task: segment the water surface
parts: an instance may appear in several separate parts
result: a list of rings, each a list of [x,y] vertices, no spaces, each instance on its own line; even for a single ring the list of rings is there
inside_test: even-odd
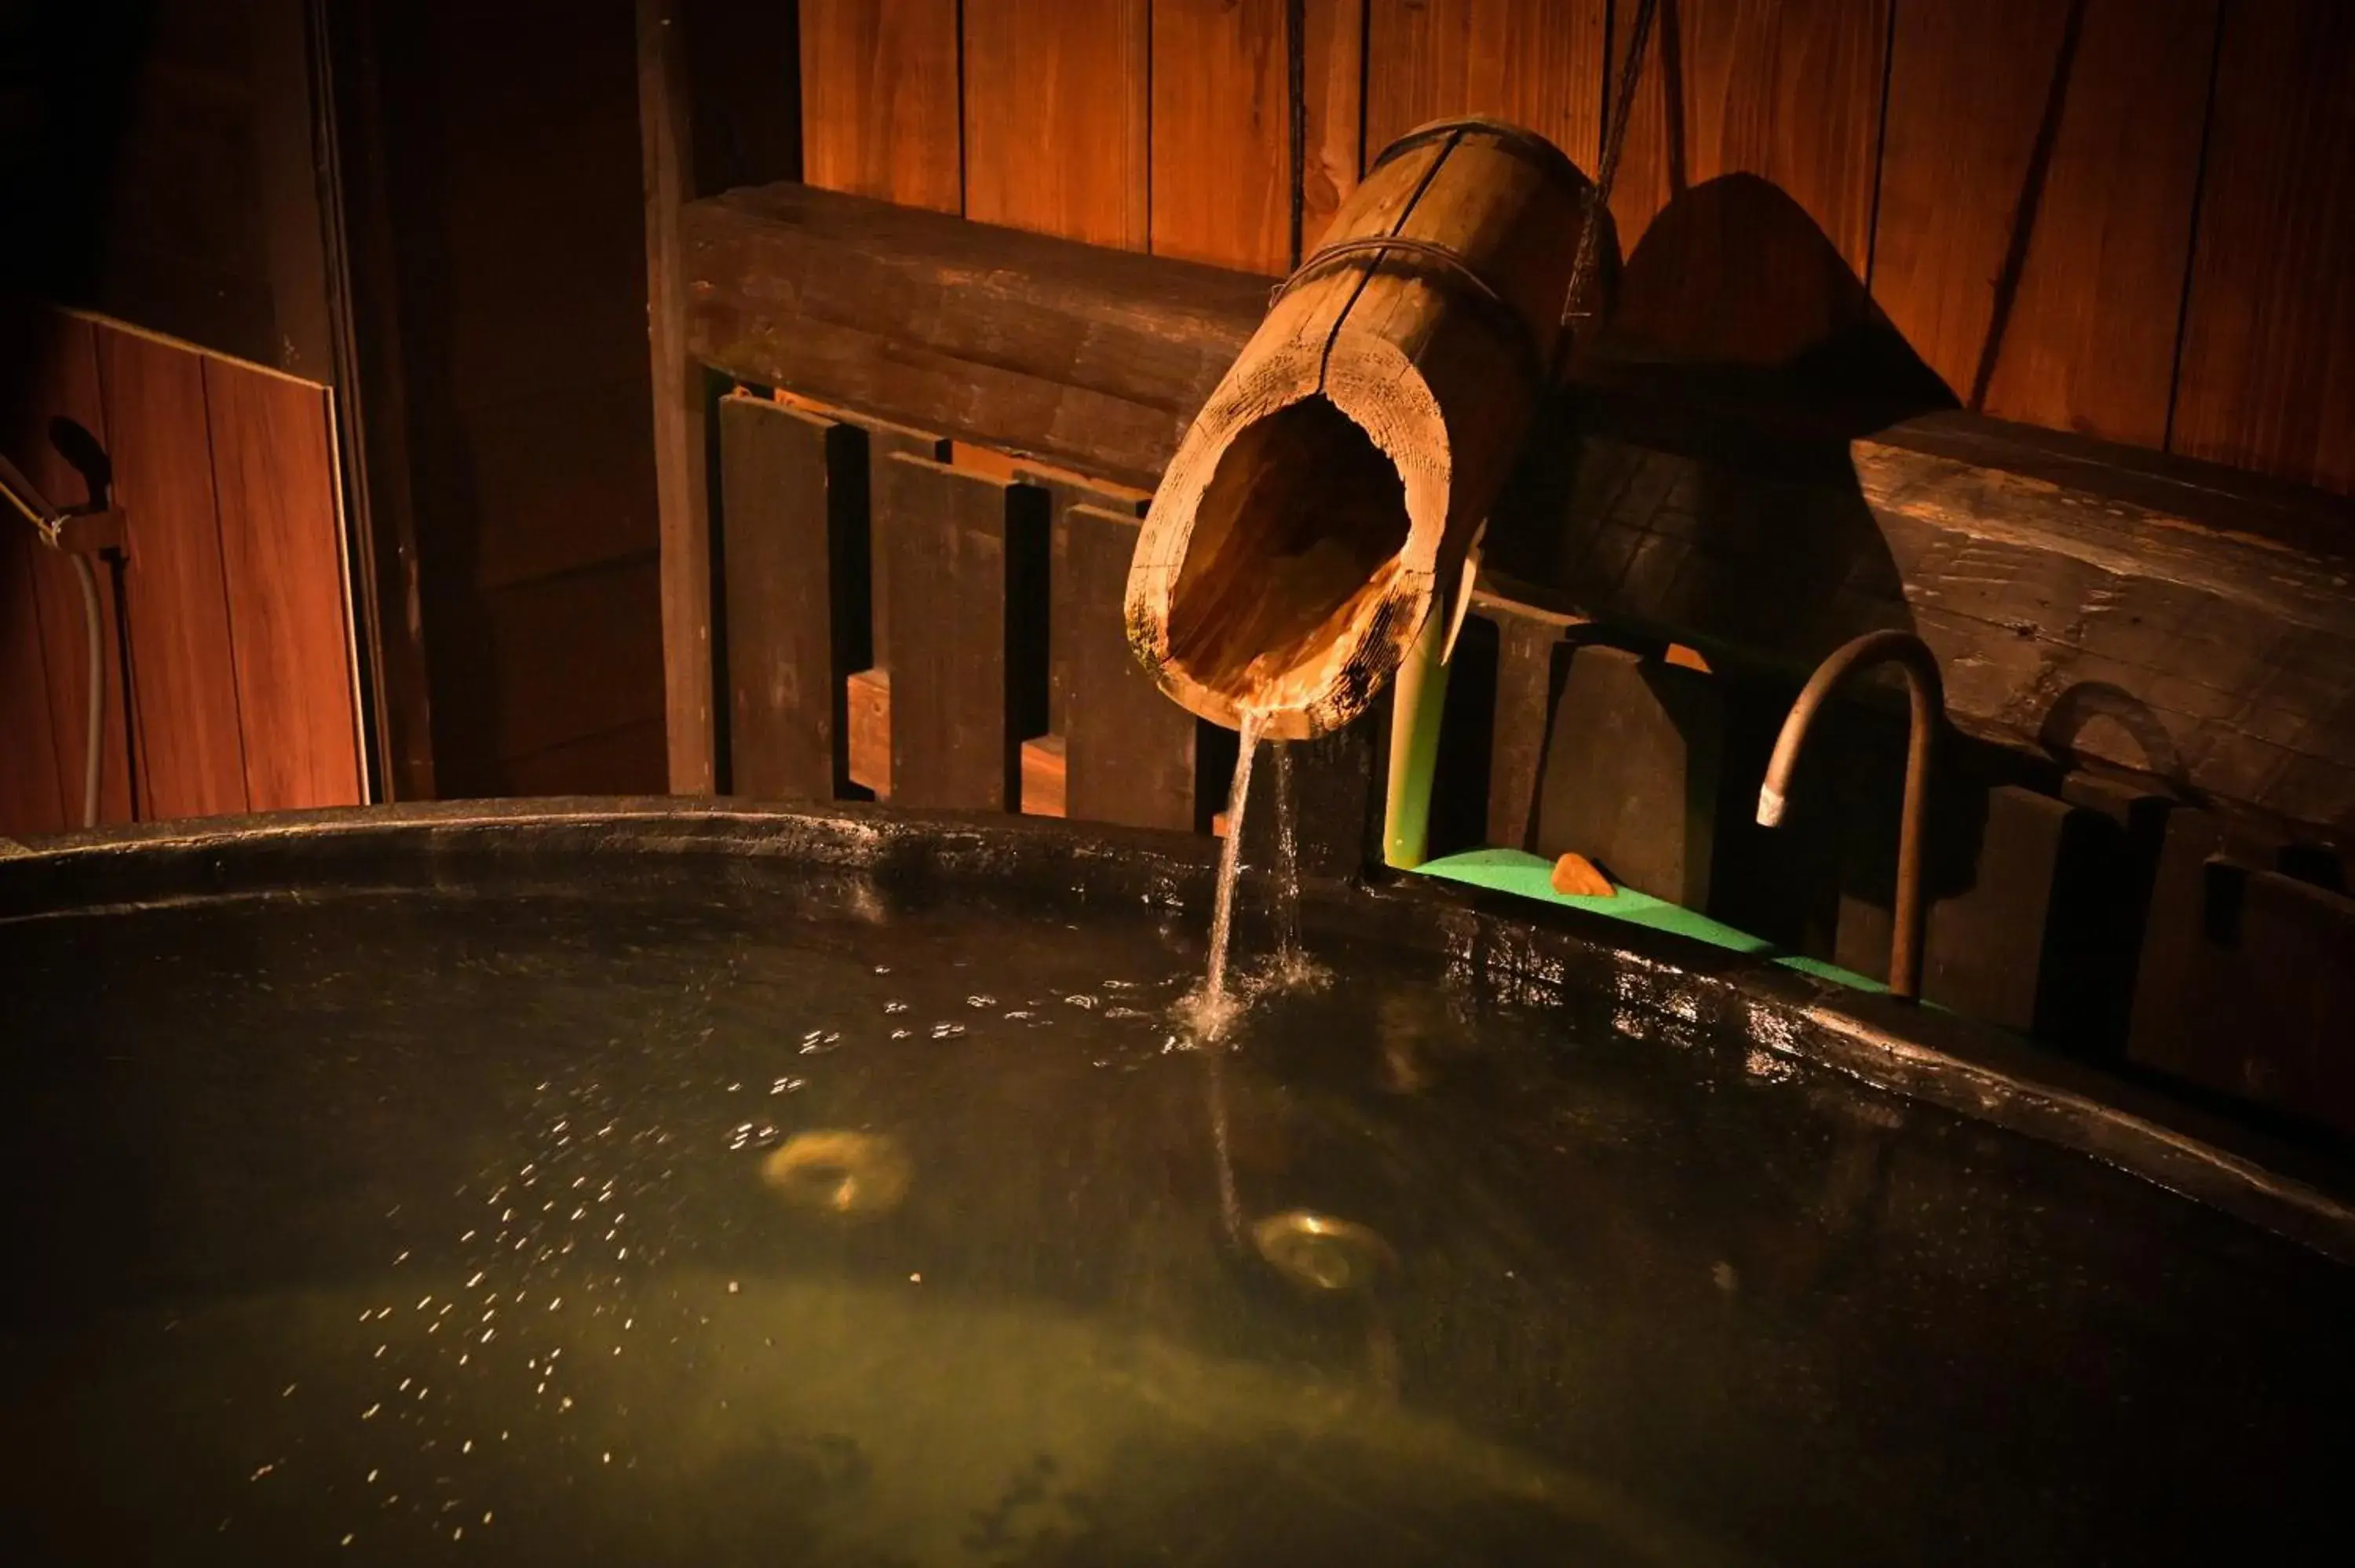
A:
[[[1260,995],[1214,1056],[1190,1048],[1176,1004],[1202,977],[1202,912],[1142,906],[1071,920],[971,906],[891,909],[871,893],[818,904],[753,880],[704,889],[499,896],[402,892],[185,906],[1,924],[16,1081],[0,1107],[0,1233],[16,1285],[0,1309],[0,1494],[26,1561],[503,1561],[847,1564],[2146,1561],[2348,1530],[2326,1501],[2355,1433],[2348,1273],[2105,1168],[1599,998],[1495,997],[1420,956],[1311,941],[1330,985]],[[762,1177],[782,1149],[815,1134],[897,1160],[904,1190],[861,1206]],[[1302,1214],[1359,1227],[1337,1289],[1279,1270],[1255,1237]]]

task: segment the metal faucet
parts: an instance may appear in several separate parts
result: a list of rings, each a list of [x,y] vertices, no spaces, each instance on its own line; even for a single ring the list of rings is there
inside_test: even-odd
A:
[[[1897,663],[1905,675],[1910,701],[1909,738],[1899,847],[1888,990],[1902,1001],[1919,1000],[1925,913],[1923,897],[1923,859],[1933,746],[1944,713],[1943,684],[1935,657],[1922,639],[1907,631],[1886,630],[1867,633],[1845,644],[1825,660],[1796,699],[1780,732],[1760,792],[1756,820],[1762,827],[1778,827],[1783,818],[1792,772],[1816,715],[1831,691],[1854,670],[1886,662]]]

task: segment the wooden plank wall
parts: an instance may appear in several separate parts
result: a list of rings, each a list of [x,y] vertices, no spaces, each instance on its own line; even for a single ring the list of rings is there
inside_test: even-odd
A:
[[[1613,207],[1627,264],[1620,331],[1644,350],[1747,365],[1785,363],[1887,323],[1962,407],[2355,493],[2355,206],[2343,199],[2355,158],[2355,7],[2330,0],[1662,0]],[[1488,112],[1535,126],[1591,170],[1600,155],[1611,63],[1624,45],[1636,0],[1122,0],[1087,7],[1019,0],[805,0],[800,11],[807,176],[815,184],[1065,236],[1270,273],[1284,271],[1389,138],[1436,115]]]
[[[325,387],[109,323],[50,313],[13,323],[9,347],[37,369],[24,409],[1,436],[10,456],[53,503],[72,508],[110,501],[122,511],[126,537],[123,561],[100,564],[106,681],[101,802],[102,822],[359,803],[365,798],[343,531]],[[86,738],[87,653],[79,587],[69,561],[41,546],[12,513],[0,541],[0,833],[46,832],[79,826]],[[78,466],[59,430],[78,429],[99,462]]]

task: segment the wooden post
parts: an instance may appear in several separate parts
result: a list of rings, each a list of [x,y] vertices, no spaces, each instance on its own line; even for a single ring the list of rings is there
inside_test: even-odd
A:
[[[1337,728],[1363,710],[1415,640],[1437,595],[1450,590],[1550,378],[1587,182],[1555,148],[1532,134],[1492,122],[1452,122],[1427,127],[1391,144],[1335,220],[1328,243],[1295,274],[1190,428],[1164,477],[1140,539],[1126,600],[1131,642],[1175,700],[1207,719],[1231,726],[1256,711],[1276,738],[1302,738]]]
[[[709,793],[716,782],[707,396],[705,372],[689,355],[686,329],[687,278],[681,260],[681,210],[695,190],[682,0],[637,0],[637,56],[647,256],[648,306],[660,552],[668,781],[674,794]]]

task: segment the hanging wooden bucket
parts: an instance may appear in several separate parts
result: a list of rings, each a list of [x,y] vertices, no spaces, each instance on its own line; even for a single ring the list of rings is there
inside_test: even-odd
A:
[[[1197,418],[1165,474],[1139,537],[1125,595],[1130,644],[1173,699],[1199,715],[1234,728],[1252,712],[1271,737],[1301,739],[1342,726],[1369,705],[1455,577],[1549,381],[1584,213],[1588,183],[1560,151],[1536,134],[1497,122],[1456,120],[1428,124],[1391,144],[1336,217],[1326,241],[1279,291],[1270,313]]]

